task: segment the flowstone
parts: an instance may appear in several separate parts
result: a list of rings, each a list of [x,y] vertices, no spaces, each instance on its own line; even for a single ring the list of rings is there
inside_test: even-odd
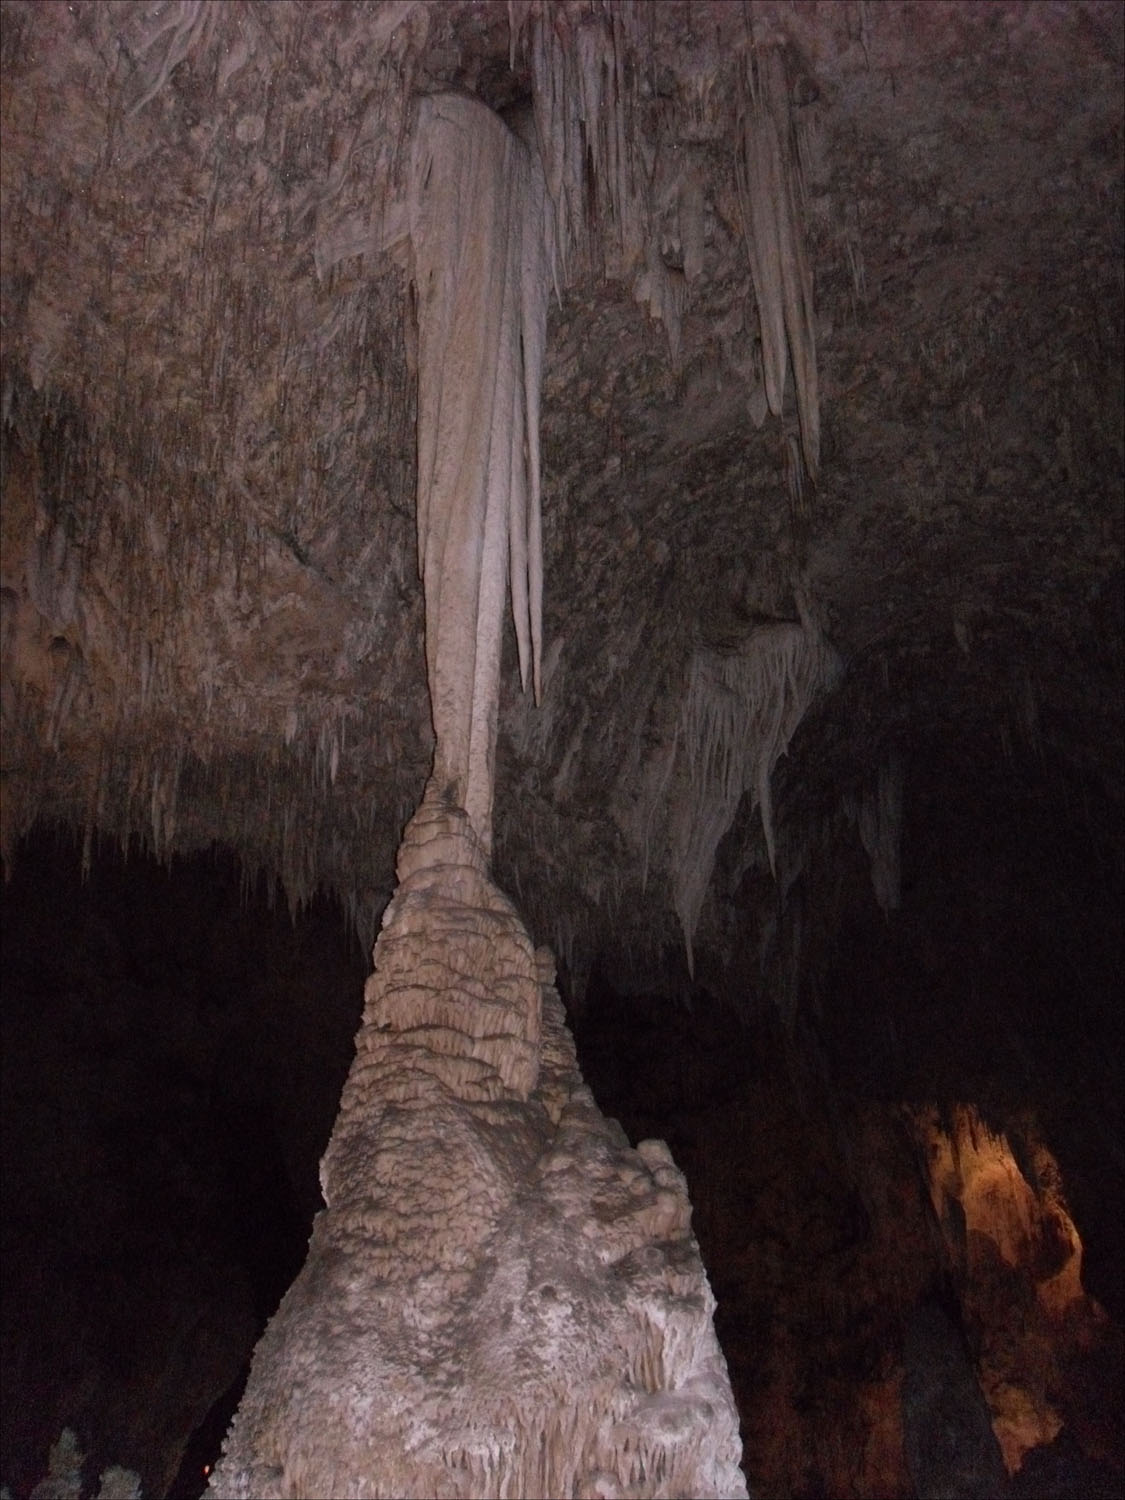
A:
[[[408,826],[398,858],[398,885],[379,936],[353,1063],[321,1174],[326,1207],[316,1218],[308,1259],[257,1347],[247,1388],[209,1487],[215,1496],[278,1500],[282,1497],[745,1496],[736,1413],[712,1321],[714,1302],[693,1236],[685,1183],[663,1142],[644,1141],[633,1151],[619,1126],[601,1115],[580,1076],[546,948],[535,950],[514,908],[489,878],[484,852],[465,815],[430,793]]]

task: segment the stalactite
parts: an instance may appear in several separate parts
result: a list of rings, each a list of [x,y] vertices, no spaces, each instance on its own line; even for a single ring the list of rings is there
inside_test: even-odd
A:
[[[646,269],[638,278],[633,292],[637,301],[647,304],[650,317],[663,323],[668,340],[669,350],[674,368],[678,369],[680,364],[682,320],[687,294],[686,278],[683,273],[665,265],[656,245],[650,242],[646,255]]]
[[[682,785],[672,815],[674,905],[683,930],[689,966],[693,970],[693,939],[719,843],[730,827],[743,795],[749,791],[759,811],[771,870],[776,873],[776,848],[770,780],[774,766],[786,749],[817,694],[833,682],[839,670],[837,656],[811,620],[774,625],[756,628],[738,650],[729,653],[700,649],[691,658],[680,728]]]
[[[696,172],[687,172],[681,182],[678,197],[677,214],[683,257],[683,275],[689,286],[703,275],[705,242],[704,227],[704,195],[702,182]]]
[[[156,8],[132,46],[138,61],[145,59],[163,37],[171,33],[162,55],[157,62],[143,62],[141,66],[142,92],[129,111],[130,116],[139,113],[164,86],[172,72],[197,44],[201,44],[213,19],[211,6],[200,0],[173,0],[166,6]]]
[[[644,174],[636,148],[634,117],[636,65],[638,21],[632,7],[600,4],[574,20],[561,7],[537,6],[530,19],[529,60],[533,77],[535,126],[547,185],[557,218],[559,262],[564,282],[580,266],[588,264],[612,278],[627,278],[639,267],[649,235],[644,198]],[[523,35],[522,20],[515,35]]]
[[[490,846],[494,754],[499,692],[500,624],[508,573],[523,684],[540,688],[542,579],[538,416],[546,317],[549,220],[542,174],[525,145],[479,102],[458,96],[434,96],[420,100],[411,161],[408,211],[418,309],[419,372],[417,525],[426,605],[426,653],[436,744],[433,778],[465,810],[486,849]]]
[[[904,776],[901,758],[892,754],[880,767],[873,787],[866,788],[860,803],[846,803],[845,807],[858,826],[861,841],[870,861],[873,890],[879,907],[886,913],[899,908],[901,901],[901,857],[902,807]]]
[[[808,263],[801,206],[800,165],[791,143],[787,84],[780,50],[771,47],[750,59],[741,102],[741,136],[736,160],[742,220],[758,307],[765,372],[765,389],[771,412],[782,415],[787,366],[792,363],[804,463],[811,480],[816,480],[819,464],[820,429],[812,279]]]

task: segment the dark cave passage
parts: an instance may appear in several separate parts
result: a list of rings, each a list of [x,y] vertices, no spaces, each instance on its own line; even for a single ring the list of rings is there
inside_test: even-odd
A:
[[[101,844],[83,881],[79,843],[65,831],[41,828],[23,843],[3,899],[3,1048],[4,1480],[19,1497],[44,1475],[48,1446],[70,1425],[87,1454],[86,1483],[110,1463],[136,1470],[147,1496],[199,1494],[227,1422],[190,1447],[198,1484],[186,1472],[174,1483],[185,1445],[233,1385],[237,1390],[254,1343],[302,1264],[319,1195],[316,1166],[333,1121],[359,1015],[366,964],[335,903],[318,899],[295,920],[220,847],[163,865]]]
[[[926,779],[924,766],[905,810],[902,909],[887,919],[859,900],[845,913],[815,1026],[834,1076],[844,1086],[884,1100],[971,1100],[1000,1123],[1033,1114],[1059,1162],[1071,1208],[1083,1237],[1085,1285],[1119,1322],[1125,1313],[1125,1228],[1125,1155],[1122,1150],[1122,904],[1125,898],[1118,813],[1102,794],[1061,773],[1048,759],[1023,757],[985,772],[942,765]]]
[[[1001,1412],[1028,1454],[1012,1494],[1112,1494],[1121,1474],[1121,1220],[1119,955],[1121,878],[1111,825],[1074,819],[1074,806],[1031,771],[973,789],[965,776],[917,781],[905,804],[902,907],[888,917],[876,907],[862,856],[847,861],[834,944],[813,924],[806,962],[816,985],[790,1028],[760,993],[743,1007],[701,985],[685,997],[678,960],[666,993],[628,988],[596,965],[583,1004],[571,1010],[580,1063],[599,1104],[632,1138],[662,1137],[688,1180],[695,1231],[718,1303],[716,1322],[741,1414],[748,1476],[758,1495],[838,1494],[842,1474],[863,1494],[900,1464],[904,1367],[951,1326],[967,1351],[958,1377],[981,1411],[976,1369],[1005,1389],[1023,1378],[1029,1407],[1053,1413],[1047,1425]],[[79,843],[65,830],[41,829],[24,842],[3,899],[4,1202],[4,1478],[18,1498],[43,1474],[48,1445],[70,1424],[87,1450],[87,1481],[110,1462],[137,1469],[147,1495],[198,1496],[238,1400],[252,1346],[302,1263],[319,1195],[317,1167],[348,1067],[368,963],[334,903],[320,899],[295,920],[221,848],[163,865],[102,844],[84,881]],[[1045,1147],[1082,1242],[1084,1288],[1115,1317],[1081,1358],[1071,1348],[1031,1363],[1016,1326],[1037,1323],[1037,1287],[1068,1247],[1039,1242],[1037,1265],[1019,1270],[988,1259],[972,1229],[959,1240],[937,1209],[924,1162],[928,1149],[968,1150],[979,1135],[989,1171],[1011,1160],[1018,1181],[1041,1187]]]
[[[917,1319],[934,1298],[953,1311],[1011,1454],[1028,1449],[1013,1494],[1119,1494],[1125,1449],[1120,1406],[1124,1178],[1121,1147],[1121,846],[1111,809],[1052,774],[1047,762],[1025,758],[976,779],[939,758],[921,771],[905,802],[901,910],[878,910],[861,854],[847,875],[822,871],[804,906],[821,899],[839,927],[808,922],[804,1003],[789,1028],[760,993],[740,1008],[725,994],[632,992],[597,968],[575,1026],[580,1063],[603,1111],[620,1119],[631,1139],[663,1136],[688,1180],[695,1229],[718,1303],[716,1323],[741,1411],[747,1475],[756,1494],[831,1494],[849,1473],[856,1493],[868,1493],[902,1395],[898,1383]],[[1081,1242],[1082,1286],[1111,1317],[1083,1356],[1074,1352],[1072,1323],[1037,1321],[1036,1302],[1064,1255],[1049,1223],[1024,1265],[994,1256],[989,1226],[971,1202],[976,1144],[994,1196],[1017,1201],[1055,1177]],[[958,1158],[970,1222],[950,1231],[926,1159],[946,1149]],[[1038,1430],[1003,1406],[1022,1379],[1052,1417]],[[1019,1348],[1022,1327],[1034,1327],[1047,1352]],[[993,1493],[978,1473],[976,1493]]]

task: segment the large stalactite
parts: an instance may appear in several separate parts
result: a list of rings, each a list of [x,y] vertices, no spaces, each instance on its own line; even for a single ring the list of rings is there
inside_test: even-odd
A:
[[[420,562],[426,597],[427,663],[436,742],[432,779],[446,797],[465,809],[486,850],[491,847],[495,744],[499,703],[501,630],[506,583],[510,583],[523,685],[533,680],[538,699],[541,673],[542,561],[540,505],[539,410],[546,325],[548,240],[553,224],[538,158],[490,111],[473,99],[444,95],[420,100],[411,156],[408,218],[418,319],[419,400],[417,509]]]

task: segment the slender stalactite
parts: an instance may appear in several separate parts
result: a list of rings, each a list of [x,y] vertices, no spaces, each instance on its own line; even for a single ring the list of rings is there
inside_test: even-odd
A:
[[[744,232],[758,307],[767,400],[772,413],[782,414],[787,365],[792,364],[801,437],[801,452],[808,475],[815,481],[819,469],[820,425],[812,279],[807,255],[801,204],[800,164],[790,145],[789,98],[782,57],[775,46],[750,59],[741,113],[742,135],[736,161]]]

